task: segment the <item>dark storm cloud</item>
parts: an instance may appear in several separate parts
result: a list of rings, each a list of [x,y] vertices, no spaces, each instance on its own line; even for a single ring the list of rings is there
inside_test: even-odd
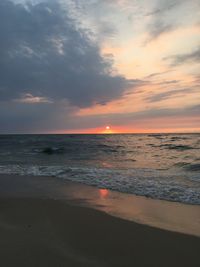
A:
[[[26,6],[14,3],[8,0],[0,0],[0,36],[1,40],[0,45],[0,101],[8,101],[12,99],[19,99],[24,95],[29,94],[35,97],[50,99],[54,101],[59,101],[59,99],[67,99],[71,105],[82,107],[88,106],[94,103],[105,103],[122,95],[124,90],[134,85],[134,81],[129,81],[119,75],[112,75],[112,64],[110,60],[102,57],[99,50],[98,46],[89,39],[87,32],[79,29],[74,21],[67,12],[57,1],[51,1],[35,4],[26,4]]]
[[[9,102],[1,102],[0,107],[0,133],[30,133],[47,132],[51,130],[55,130],[60,128],[64,129],[68,126],[71,119],[70,117],[72,113],[77,109],[68,105],[64,101],[60,101],[50,104],[44,104],[43,102],[33,103],[35,104],[16,102]]]
[[[195,50],[195,51],[188,53],[175,55],[163,58],[163,60],[165,60],[166,62],[166,60],[170,62],[170,66],[175,66],[180,65],[184,63],[190,62],[194,62],[195,64],[195,62],[199,63],[200,61],[200,47]]]

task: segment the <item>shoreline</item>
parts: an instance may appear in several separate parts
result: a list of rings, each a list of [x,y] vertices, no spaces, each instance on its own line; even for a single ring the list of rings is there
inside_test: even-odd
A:
[[[134,198],[135,204],[140,203],[140,208],[145,207],[147,212],[149,207],[147,203],[152,203],[147,199],[127,196],[115,192],[99,191],[105,189],[97,189],[73,183],[64,183],[51,177],[36,177],[4,176],[0,175],[0,251],[1,265],[5,267],[36,267],[67,267],[112,267],[144,267],[148,266],[157,267],[177,267],[188,266],[195,267],[199,265],[200,238],[195,236],[162,229],[132,221],[118,216],[112,216],[113,207],[122,202],[121,210],[126,214],[125,206],[128,202],[132,204]],[[136,217],[141,214],[136,212]]]
[[[5,198],[20,198],[53,199],[64,200],[70,203],[98,210],[113,216],[141,224],[158,228],[200,237],[200,205],[192,205],[175,202],[171,202],[163,200],[157,200],[145,197],[113,191],[105,189],[100,189],[96,187],[85,185],[81,183],[68,181],[56,178],[57,177],[33,176],[4,175],[0,175],[0,199]]]
[[[138,267],[149,266],[159,267],[178,266],[189,266],[193,267],[198,266],[200,262],[199,258],[200,238],[159,229],[124,220],[93,209],[68,204],[65,200],[18,198],[0,198],[0,205],[1,212],[0,221],[0,252],[1,262],[4,267],[18,266],[23,267],[27,266],[32,267],[36,266],[40,267],[71,266],[79,267],[118,266],[134,266]]]

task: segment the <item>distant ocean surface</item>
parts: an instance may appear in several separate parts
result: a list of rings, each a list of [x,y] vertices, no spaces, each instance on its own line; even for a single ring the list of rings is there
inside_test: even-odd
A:
[[[200,134],[111,134],[109,135],[0,135],[0,173],[5,174],[12,174],[42,176],[54,176],[58,178],[74,181],[103,188],[159,199],[182,202],[192,204],[200,204]]]

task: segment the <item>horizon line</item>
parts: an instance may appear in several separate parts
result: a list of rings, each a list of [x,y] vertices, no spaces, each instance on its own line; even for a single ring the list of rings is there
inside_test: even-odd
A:
[[[128,132],[109,133],[76,133],[43,133],[0,133],[0,135],[120,135],[125,134],[123,135],[136,134],[134,135],[141,134],[174,134],[200,134],[200,130],[199,132],[132,132],[126,133]]]

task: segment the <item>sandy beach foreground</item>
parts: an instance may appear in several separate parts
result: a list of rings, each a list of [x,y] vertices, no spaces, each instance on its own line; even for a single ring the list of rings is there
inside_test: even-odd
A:
[[[1,266],[7,267],[14,266],[97,266],[188,266],[199,266],[200,260],[199,256],[200,246],[200,239],[195,237],[185,235],[166,231],[141,225],[110,216],[99,211],[93,210],[88,208],[69,205],[65,201],[44,199],[13,199],[0,199],[0,258]]]
[[[34,267],[38,267],[93,266],[132,266],[136,267],[151,266],[155,267],[184,266],[192,267],[195,266],[200,266],[200,259],[199,255],[200,247],[200,238],[198,237],[160,229],[133,222],[120,218],[114,217],[99,210],[81,206],[79,203],[84,201],[82,198],[78,200],[77,199],[65,198],[67,192],[66,188],[71,191],[81,191],[81,185],[62,184],[53,178],[42,178],[6,176],[0,176],[0,266],[7,267]],[[136,199],[133,203],[141,202],[146,208],[152,207],[146,204],[147,200]],[[86,192],[92,193],[93,188],[85,188]],[[191,214],[195,214],[196,209],[191,208],[192,210]],[[102,201],[96,203],[106,203],[103,198]],[[167,212],[176,210],[170,208]],[[186,213],[190,207],[185,208]],[[96,196],[96,192],[94,188],[94,196]],[[125,201],[131,201],[130,197]],[[180,209],[175,206],[177,211]],[[163,207],[167,207],[164,203]]]

